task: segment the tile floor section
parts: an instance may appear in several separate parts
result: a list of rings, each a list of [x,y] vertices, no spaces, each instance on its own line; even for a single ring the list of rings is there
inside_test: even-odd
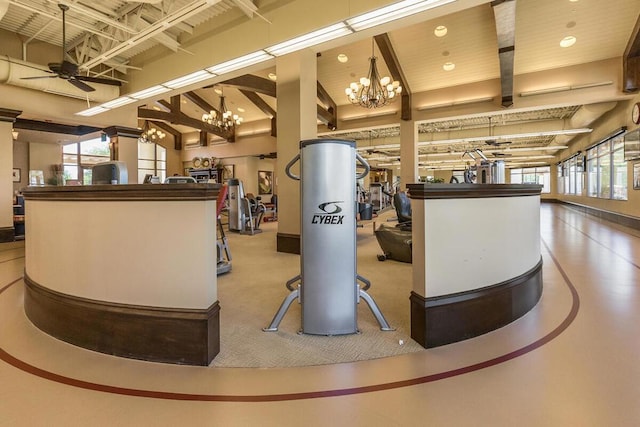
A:
[[[20,244],[0,244],[0,426],[201,426],[640,426],[640,341],[637,337],[640,323],[640,233],[594,219],[562,206],[543,204],[541,208],[542,255],[544,263],[544,289],[541,301],[531,312],[504,328],[464,342],[394,357],[336,365],[267,369],[186,367],[127,360],[84,350],[51,338],[31,325],[22,308],[24,251]]]

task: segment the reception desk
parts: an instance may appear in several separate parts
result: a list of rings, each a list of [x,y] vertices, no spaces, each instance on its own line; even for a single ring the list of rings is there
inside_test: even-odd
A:
[[[60,339],[85,348],[114,355],[153,361],[184,364],[208,365],[219,351],[219,306],[217,296],[216,257],[216,199],[220,186],[216,184],[161,184],[157,185],[103,185],[72,187],[28,187],[24,192],[26,206],[25,279],[25,313],[38,328]]]
[[[412,208],[412,240],[413,286],[411,297],[411,337],[424,347],[428,348],[468,339],[501,327],[522,316],[535,306],[542,294],[542,264],[540,246],[540,185],[516,184],[408,184]]]

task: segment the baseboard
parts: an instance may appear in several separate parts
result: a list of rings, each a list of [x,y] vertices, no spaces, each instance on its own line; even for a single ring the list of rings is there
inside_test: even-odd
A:
[[[289,253],[294,254],[300,254],[301,250],[300,235],[289,234],[281,233],[277,233],[277,252]]]
[[[411,293],[411,337],[425,348],[431,348],[475,337],[507,325],[525,314],[535,306],[541,297],[543,284],[542,277],[542,259],[534,268],[520,276],[495,285],[470,291],[430,298],[425,298],[414,292]]]
[[[0,243],[14,242],[15,238],[15,232],[13,227],[0,227]]]
[[[148,361],[205,366],[209,365],[220,350],[219,315],[220,308],[217,301],[207,309],[180,309],[127,305],[91,300],[52,291],[34,282],[25,275],[25,292],[24,301],[25,313],[34,325],[48,334],[77,346],[112,355]]]
[[[558,201],[561,203],[574,210],[620,225],[638,230],[640,230],[640,218],[630,216],[585,205],[567,201]]]

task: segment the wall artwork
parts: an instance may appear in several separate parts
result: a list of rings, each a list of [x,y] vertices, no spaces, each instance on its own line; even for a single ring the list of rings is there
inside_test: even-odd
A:
[[[638,162],[633,164],[633,186],[634,190],[640,190],[640,162]]]
[[[21,180],[21,169],[19,168],[13,168],[13,174],[12,172],[13,182],[20,182]]]
[[[273,171],[258,171],[258,195],[271,194],[272,192],[272,181],[273,183],[272,177]]]

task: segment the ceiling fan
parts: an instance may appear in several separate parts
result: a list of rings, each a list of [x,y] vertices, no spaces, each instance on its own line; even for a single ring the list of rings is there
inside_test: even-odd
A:
[[[492,120],[491,116],[488,117],[489,123],[489,139],[484,141],[486,145],[494,146],[498,146],[510,144],[513,143],[510,141],[505,141],[499,142],[495,139],[492,138],[492,127],[491,120]]]
[[[95,91],[95,89],[84,82],[90,82],[117,86],[121,86],[121,82],[115,80],[103,78],[86,76],[78,74],[78,65],[70,61],[66,60],[66,29],[65,12],[69,10],[69,6],[62,4],[57,4],[62,12],[62,62],[58,63],[49,63],[48,65],[51,75],[28,77],[24,77],[21,79],[62,78],[81,90],[87,92]]]

